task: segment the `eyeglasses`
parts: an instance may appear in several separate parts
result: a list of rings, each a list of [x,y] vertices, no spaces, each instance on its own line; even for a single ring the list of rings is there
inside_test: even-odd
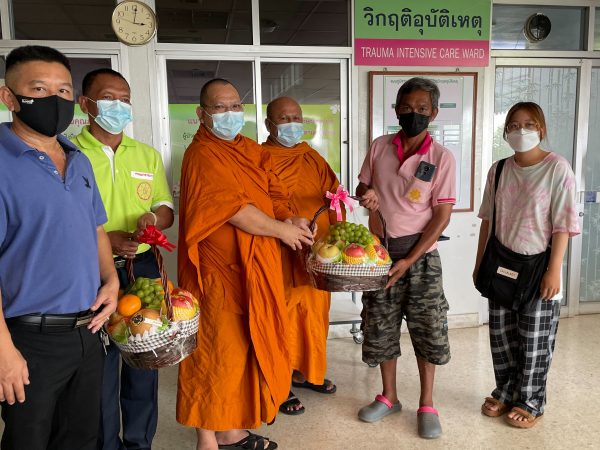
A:
[[[420,106],[415,109],[414,109],[409,106],[403,105],[397,107],[397,113],[400,114],[405,114],[413,112],[424,115],[430,115],[431,113],[431,108],[430,108],[426,106]]]
[[[522,124],[518,122],[510,122],[506,127],[506,131],[511,132],[513,132],[523,128],[529,131],[539,131],[539,127],[537,123],[533,122],[527,122],[523,124]]]
[[[216,113],[223,113],[228,111],[239,112],[243,111],[243,105],[241,104],[234,104],[230,106],[226,106],[221,104],[216,104],[218,105],[203,105],[204,110],[205,109],[211,109]]]

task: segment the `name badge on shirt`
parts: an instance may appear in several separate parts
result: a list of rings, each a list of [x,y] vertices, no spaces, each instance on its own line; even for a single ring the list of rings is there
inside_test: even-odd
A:
[[[131,171],[131,177],[133,178],[147,180],[153,180],[154,174],[150,173],[141,172],[135,171]]]

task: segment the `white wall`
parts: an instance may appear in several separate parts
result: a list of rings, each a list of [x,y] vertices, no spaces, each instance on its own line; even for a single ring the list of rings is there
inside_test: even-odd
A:
[[[439,251],[442,259],[445,293],[450,304],[449,323],[452,327],[476,326],[483,321],[487,305],[474,287],[472,281],[472,272],[476,254],[480,221],[477,217],[482,191],[482,176],[481,172],[482,162],[483,122],[484,112],[484,70],[475,68],[460,68],[461,72],[478,72],[475,148],[474,162],[475,168],[473,180],[474,188],[474,212],[453,212],[450,224],[444,233],[452,239],[439,243]],[[419,67],[362,67],[355,67],[353,71],[351,119],[353,140],[351,160],[351,180],[356,186],[358,173],[369,146],[369,94],[369,71],[376,71],[435,72],[446,71],[455,72],[457,68]]]

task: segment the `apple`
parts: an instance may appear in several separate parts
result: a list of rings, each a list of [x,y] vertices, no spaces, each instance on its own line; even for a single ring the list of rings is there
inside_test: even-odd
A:
[[[194,317],[196,313],[196,307],[195,303],[186,296],[182,295],[171,295],[171,302],[173,309],[173,319],[176,321],[184,320],[188,320]]]
[[[337,240],[333,245],[337,246],[337,248],[341,251],[343,251],[347,244],[346,241],[342,240]]]
[[[368,257],[364,247],[354,243],[347,246],[344,250],[342,255],[343,261],[349,264],[361,264],[367,261]]]
[[[341,258],[341,254],[340,250],[336,245],[330,244],[323,244],[319,250],[316,256],[318,261],[324,264],[340,262]]]
[[[391,263],[391,259],[388,252],[387,251],[382,245],[379,244],[374,246],[378,259],[378,263],[381,264],[386,264]]]
[[[173,297],[182,296],[188,298],[194,305],[198,305],[198,300],[188,291],[180,288],[176,288],[172,290],[171,295]]]

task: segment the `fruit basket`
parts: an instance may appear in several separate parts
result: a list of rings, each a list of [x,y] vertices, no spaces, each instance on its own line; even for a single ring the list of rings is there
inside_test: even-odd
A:
[[[363,225],[342,220],[341,207],[342,202],[352,212],[354,202],[359,199],[349,195],[341,185],[335,193],[327,193],[327,203],[316,212],[310,224],[312,230],[319,215],[330,209],[336,210],[338,223],[330,226],[327,234],[317,241],[305,255],[305,264],[313,285],[317,289],[333,292],[349,292],[378,290],[385,287],[392,262],[387,250],[385,221],[378,210],[377,214],[383,225],[383,242]]]
[[[188,292],[182,289],[172,289],[172,283],[168,280],[162,257],[156,245],[152,244],[151,249],[156,257],[161,277],[157,279],[140,278],[134,279],[132,260],[128,260],[127,267],[129,279],[131,284],[126,293],[119,300],[117,310],[109,319],[105,329],[111,340],[119,349],[123,359],[129,366],[140,369],[156,369],[177,364],[189,355],[195,350],[199,319],[199,309],[197,300]]]

